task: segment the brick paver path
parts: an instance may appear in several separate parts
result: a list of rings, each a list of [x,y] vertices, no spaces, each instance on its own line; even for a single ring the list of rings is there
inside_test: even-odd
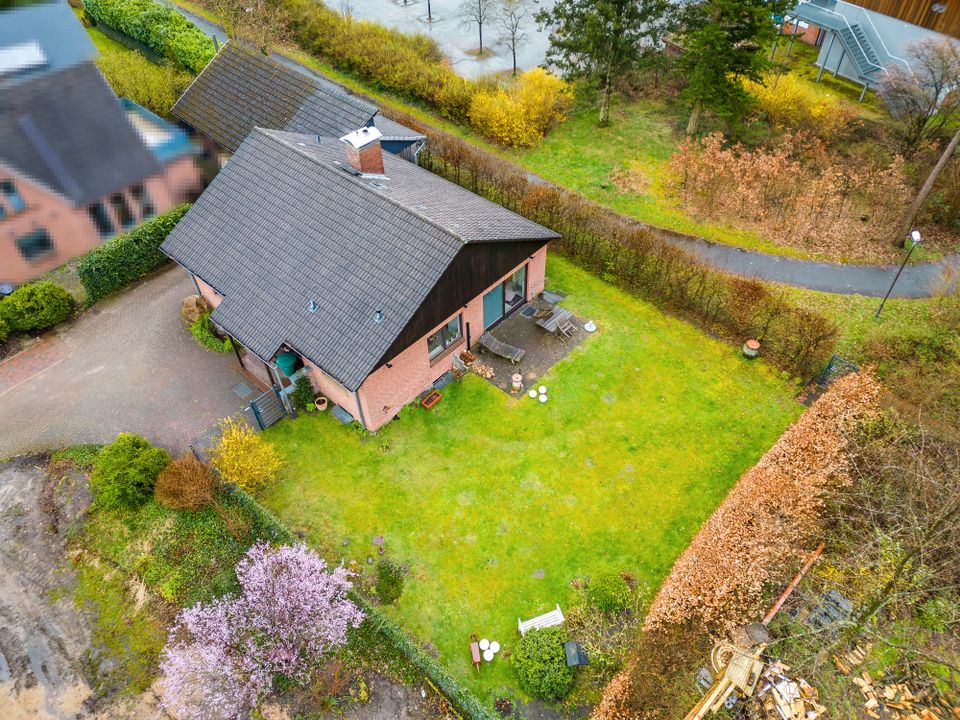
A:
[[[168,268],[115,298],[96,305],[71,326],[0,365],[0,458],[34,450],[91,442],[109,442],[121,431],[135,432],[176,453],[181,452],[221,418],[240,411],[246,403],[232,389],[246,380],[232,368],[232,356],[206,352],[195,343],[178,315],[181,299],[195,291],[189,276],[178,267]]]

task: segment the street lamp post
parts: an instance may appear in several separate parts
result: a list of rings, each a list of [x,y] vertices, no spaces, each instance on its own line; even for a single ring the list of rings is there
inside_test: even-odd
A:
[[[913,251],[920,243],[921,239],[921,235],[919,231],[913,230],[910,234],[911,243],[908,252],[896,274],[878,309],[875,314],[875,318],[879,318],[886,302],[892,292],[895,285],[911,256]]]

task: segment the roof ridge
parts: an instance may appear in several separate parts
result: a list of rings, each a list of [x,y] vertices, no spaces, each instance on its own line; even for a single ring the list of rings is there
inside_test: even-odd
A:
[[[470,243],[463,236],[412,208],[383,193],[377,192],[375,188],[359,180],[357,176],[339,169],[320,160],[295,144],[274,135],[274,133],[285,132],[260,128],[254,128],[250,135],[260,132],[287,148],[306,158],[331,173],[338,173],[349,181],[391,204],[439,230],[464,245]],[[289,133],[307,138],[312,136],[296,133]],[[450,182],[443,178],[439,178],[445,182]],[[333,140],[337,138],[327,138]],[[314,136],[318,138],[323,136]]]

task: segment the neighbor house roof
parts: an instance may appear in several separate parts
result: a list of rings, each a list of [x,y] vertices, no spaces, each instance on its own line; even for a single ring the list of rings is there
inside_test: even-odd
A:
[[[344,145],[338,139],[255,129],[164,243],[162,249],[224,296],[212,319],[263,359],[270,359],[282,343],[290,344],[350,390],[356,390],[381,359],[462,247],[468,243],[552,240],[557,234],[389,153],[383,153],[384,176],[360,176],[346,163]]]
[[[67,2],[59,0],[55,2],[40,3],[0,10],[0,89],[31,80],[37,77],[64,69],[92,59],[97,55],[95,46]]]
[[[389,139],[419,140],[423,136],[399,124],[377,116],[378,108],[335,84],[314,75],[309,75],[264,55],[248,44],[235,41],[226,44],[178,100],[172,110],[174,114],[231,152],[236,150],[253,128],[258,127],[338,137],[363,126],[375,123]]]
[[[56,73],[43,75],[30,81],[0,90],[0,161],[14,170],[55,190],[78,205],[89,203],[159,172],[160,166],[131,124],[119,101],[95,66],[88,61]]]

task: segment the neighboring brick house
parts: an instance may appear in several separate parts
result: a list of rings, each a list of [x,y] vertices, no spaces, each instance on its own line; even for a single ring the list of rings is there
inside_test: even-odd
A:
[[[182,131],[135,104],[117,99],[91,59],[97,52],[68,4],[55,1],[0,11],[0,292],[6,291],[98,246],[103,240],[193,196],[199,187],[199,174],[193,158],[194,149]]]
[[[171,113],[212,142],[208,144],[221,158],[221,166],[255,127],[334,137],[338,137],[364,126],[375,126],[382,132],[381,145],[387,151],[413,161],[425,142],[424,136],[379,114],[379,109],[344,88],[307,71],[303,66],[292,67],[265,55],[254,47],[241,41],[231,41],[224,45],[174,105]]]
[[[296,353],[312,385],[370,430],[378,429],[452,368],[455,356],[475,343],[481,334],[543,290],[547,244],[558,234],[382,150],[378,130],[364,127],[340,139],[256,129],[166,240],[161,249],[193,274],[199,290],[215,309],[211,317],[219,327],[244,346],[245,365],[283,387],[289,384],[276,366],[276,356],[286,348]]]

